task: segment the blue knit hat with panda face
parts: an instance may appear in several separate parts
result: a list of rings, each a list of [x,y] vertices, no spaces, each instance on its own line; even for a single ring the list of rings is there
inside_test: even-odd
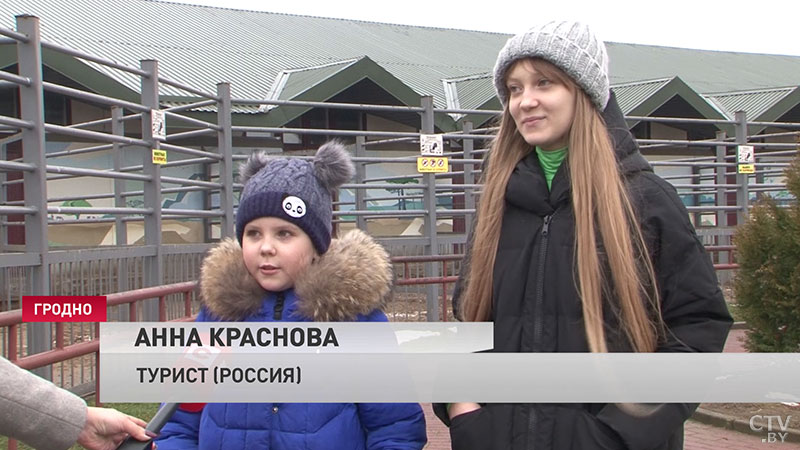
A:
[[[308,235],[318,254],[324,254],[330,245],[332,225],[332,196],[335,190],[353,176],[354,168],[349,155],[342,144],[332,140],[319,148],[313,160],[309,161],[297,158],[271,157],[264,153],[254,153],[240,168],[240,181],[244,184],[236,217],[236,233],[238,241],[242,243],[244,229],[247,223],[261,217],[277,217],[297,225]]]

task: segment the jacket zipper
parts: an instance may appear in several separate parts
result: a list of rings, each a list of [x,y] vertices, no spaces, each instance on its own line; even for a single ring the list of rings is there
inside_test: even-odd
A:
[[[534,346],[539,346],[541,341],[542,329],[542,308],[544,292],[544,273],[548,242],[549,227],[554,213],[544,217],[541,233],[542,238],[539,255],[537,270],[537,278],[536,295],[534,307]],[[528,449],[533,449],[535,440],[537,424],[538,419],[535,408],[531,407],[529,415],[528,434]],[[537,351],[542,349],[534,347]]]
[[[545,265],[548,243],[549,226],[553,216],[553,213],[544,217],[541,233],[542,239],[538,263],[537,274],[536,301],[534,309],[534,344],[539,344],[541,340],[541,327],[542,321],[541,314],[541,310],[543,302],[544,276]]]
[[[282,315],[284,307],[285,296],[285,292],[280,292],[276,294],[276,302],[274,308],[273,314],[273,318],[276,322],[282,320]]]

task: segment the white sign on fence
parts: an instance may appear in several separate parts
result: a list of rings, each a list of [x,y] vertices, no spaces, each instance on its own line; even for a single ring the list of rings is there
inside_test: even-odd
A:
[[[754,147],[751,145],[739,145],[737,148],[737,172],[740,174],[751,174],[755,173],[755,158]]]
[[[151,119],[152,131],[153,139],[160,140],[166,140],[166,133],[165,112],[161,110],[152,109],[151,112]]]
[[[443,154],[443,138],[441,134],[420,134],[420,149],[421,155],[426,156],[439,156]]]
[[[754,164],[755,162],[754,147],[751,145],[739,145],[737,149],[738,159],[738,164]]]

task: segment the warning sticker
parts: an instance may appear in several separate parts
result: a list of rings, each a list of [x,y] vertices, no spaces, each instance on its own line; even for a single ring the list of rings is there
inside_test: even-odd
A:
[[[167,152],[163,150],[159,150],[153,149],[152,152],[152,160],[153,164],[157,164],[162,165],[167,163]]]
[[[440,134],[420,134],[420,149],[421,155],[426,156],[438,156],[443,154],[443,136]]]
[[[152,109],[151,112],[151,117],[152,133],[153,139],[160,140],[166,140],[166,133],[165,112],[161,110]]]
[[[448,172],[449,168],[448,157],[417,157],[417,171],[420,173],[443,173]]]
[[[737,148],[737,160],[739,164],[755,164],[755,160],[754,147],[750,145],[739,145]]]
[[[755,164],[738,164],[738,173],[741,174],[754,174],[755,172]]]

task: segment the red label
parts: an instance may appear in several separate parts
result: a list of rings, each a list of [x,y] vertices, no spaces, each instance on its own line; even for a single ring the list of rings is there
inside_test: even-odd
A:
[[[201,412],[206,404],[207,403],[181,403],[179,406],[180,409],[189,412],[196,413]]]
[[[106,296],[23,296],[22,307],[22,316],[23,322],[103,322],[107,321]]]

